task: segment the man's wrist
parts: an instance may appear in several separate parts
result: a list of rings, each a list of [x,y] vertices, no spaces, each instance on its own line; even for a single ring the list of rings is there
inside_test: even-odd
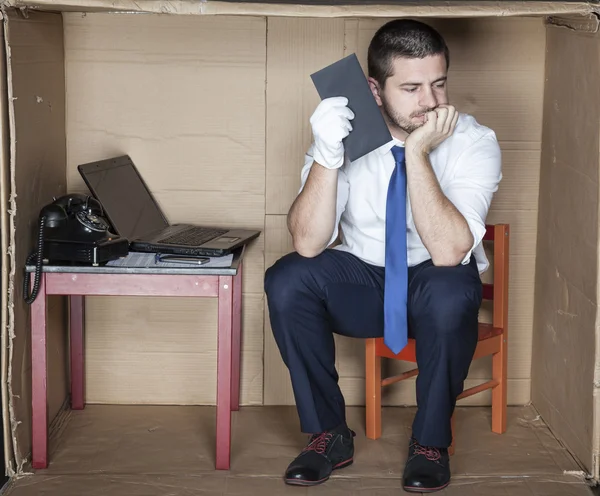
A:
[[[406,161],[412,163],[416,161],[421,162],[426,162],[429,156],[429,152],[421,147],[406,147],[405,149]]]
[[[337,181],[338,174],[339,168],[329,168],[323,165],[316,161],[313,161],[313,166],[311,170],[315,177],[319,178],[319,181],[324,181],[328,182],[333,181]]]

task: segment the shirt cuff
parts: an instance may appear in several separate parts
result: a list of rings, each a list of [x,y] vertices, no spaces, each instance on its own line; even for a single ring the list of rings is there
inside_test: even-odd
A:
[[[474,240],[471,249],[467,253],[460,264],[465,265],[469,263],[474,250],[482,241],[485,235],[486,229],[485,225],[482,226],[480,222],[471,222],[467,221],[470,230]]]

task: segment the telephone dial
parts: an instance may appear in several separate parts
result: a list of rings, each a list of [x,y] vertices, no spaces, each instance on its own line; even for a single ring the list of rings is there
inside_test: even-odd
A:
[[[26,303],[31,304],[37,296],[44,261],[58,262],[72,264],[97,265],[129,255],[129,241],[112,232],[99,201],[92,197],[80,194],[69,194],[61,197],[42,208],[39,217],[39,229],[36,251],[30,254],[27,260],[27,265],[35,264],[35,278],[31,294],[29,294],[30,276],[25,272],[23,293]]]

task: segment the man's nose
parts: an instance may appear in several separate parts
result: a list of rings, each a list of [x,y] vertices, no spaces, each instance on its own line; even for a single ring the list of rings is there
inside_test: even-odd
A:
[[[420,106],[431,109],[437,108],[438,104],[437,97],[431,88],[425,88],[425,90],[421,93]]]

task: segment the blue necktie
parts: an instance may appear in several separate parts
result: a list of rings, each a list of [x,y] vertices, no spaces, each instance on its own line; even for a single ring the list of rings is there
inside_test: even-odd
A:
[[[396,165],[392,174],[388,188],[386,210],[385,278],[384,299],[384,341],[386,345],[393,353],[397,354],[406,346],[408,337],[407,298],[408,287],[407,242],[406,207],[406,188],[405,152],[403,147],[394,146],[391,151],[395,159]]]

